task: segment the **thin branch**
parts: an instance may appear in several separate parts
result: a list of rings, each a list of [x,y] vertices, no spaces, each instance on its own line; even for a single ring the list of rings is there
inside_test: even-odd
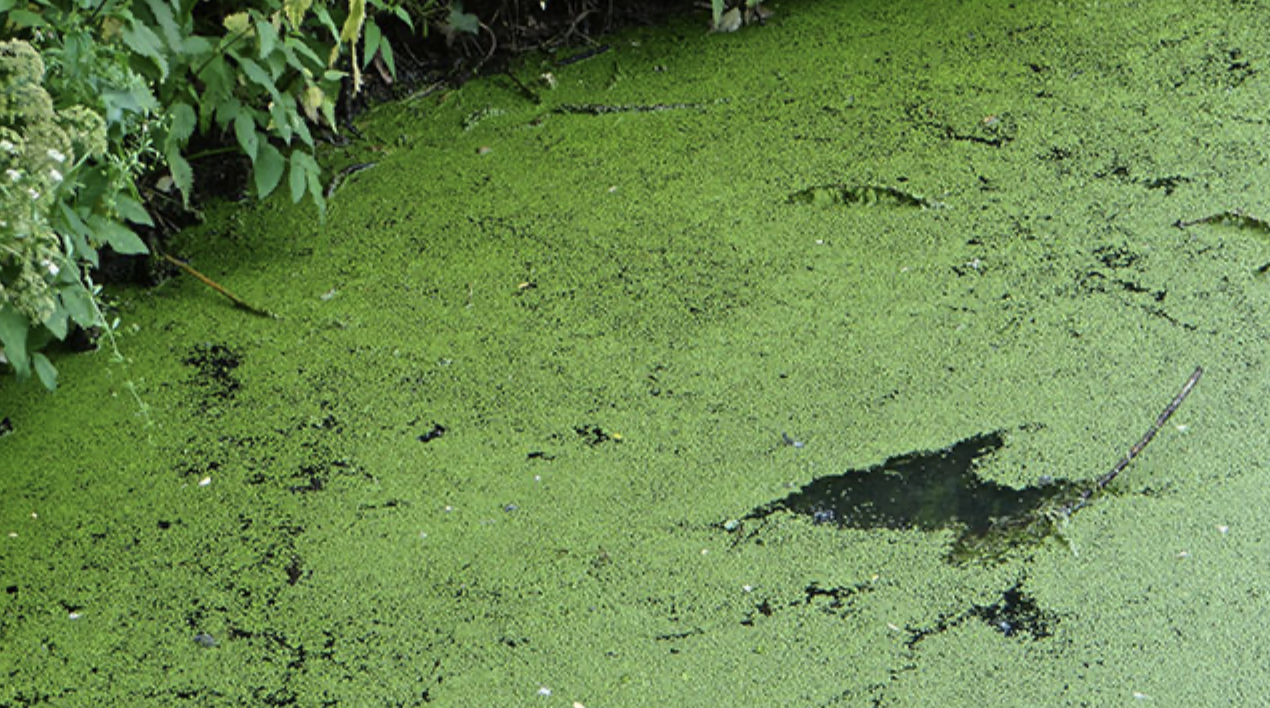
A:
[[[186,263],[165,253],[160,253],[162,258],[178,267],[232,301],[235,305],[257,315],[274,319],[281,319],[276,314],[252,305],[193,268]]]
[[[1097,480],[1095,485],[1084,491],[1078,499],[1064,509],[1065,515],[1069,516],[1085,506],[1093,495],[1107,487],[1132,461],[1148,444],[1190,393],[1202,375],[1203,368],[1198,366],[1179,392],[1159,416],[1146,433],[1112,469]]]

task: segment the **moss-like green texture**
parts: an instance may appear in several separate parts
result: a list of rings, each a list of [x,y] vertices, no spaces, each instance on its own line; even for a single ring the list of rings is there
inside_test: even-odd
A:
[[[954,706],[1254,705],[1270,690],[1264,658],[1270,612],[1266,356],[1270,247],[1255,223],[1231,219],[1176,226],[1230,210],[1270,219],[1265,108],[1270,102],[1270,11],[1256,3],[779,2],[768,25],[709,37],[702,17],[604,39],[611,50],[565,67],[534,56],[514,69],[542,98],[534,105],[504,76],[383,108],[359,124],[364,138],[324,155],[329,170],[373,160],[339,186],[324,224],[307,207],[222,205],[172,249],[241,296],[283,317],[254,318],[186,276],[149,291],[119,291],[126,365],[99,354],[59,358],[63,387],[54,395],[0,381],[0,413],[14,429],[0,439],[0,705]],[[943,559],[956,533],[840,528],[781,513],[729,533],[727,523],[815,478],[998,430],[1011,432],[978,475],[1017,488],[1041,477],[1089,481],[1111,467],[1199,363],[1209,372],[1168,427],[1104,497],[1072,519],[1064,539],[1015,553],[1000,564],[952,566]]]

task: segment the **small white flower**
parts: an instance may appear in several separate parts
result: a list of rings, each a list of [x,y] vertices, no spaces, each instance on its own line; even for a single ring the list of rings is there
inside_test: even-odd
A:
[[[33,200],[38,200],[40,197],[40,192],[33,188],[28,188],[28,193]]]
[[[16,153],[16,148],[14,144],[5,138],[4,140],[0,140],[0,148],[7,152],[11,154]]]
[[[55,149],[51,148],[47,150],[47,155],[52,159],[59,163],[65,162],[66,156],[62,153]]]
[[[48,271],[51,275],[56,276],[60,271],[59,266],[55,263],[48,259],[44,259],[41,263]]]
[[[10,168],[6,170],[5,174],[9,177],[11,181],[18,181],[21,177],[21,173],[14,169]]]
[[[63,174],[56,169],[50,169],[50,176],[53,182],[57,183],[63,181]]]

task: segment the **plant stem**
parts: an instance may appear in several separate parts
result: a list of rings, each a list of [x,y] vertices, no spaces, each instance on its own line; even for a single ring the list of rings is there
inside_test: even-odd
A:
[[[1111,470],[1100,477],[1093,486],[1085,490],[1077,500],[1065,509],[1065,515],[1069,516],[1085,506],[1094,494],[1104,489],[1117,477],[1148,444],[1190,393],[1202,375],[1203,368],[1198,366],[1179,392],[1159,416],[1146,433]]]
[[[186,263],[165,253],[160,253],[162,258],[175,265],[229,299],[237,306],[257,315],[274,319],[281,319],[275,314],[252,305],[193,268]]]

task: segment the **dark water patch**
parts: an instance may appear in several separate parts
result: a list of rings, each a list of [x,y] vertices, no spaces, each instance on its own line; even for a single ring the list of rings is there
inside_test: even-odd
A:
[[[610,432],[597,425],[591,424],[575,426],[574,431],[579,438],[585,443],[593,446],[608,442],[620,443],[622,439],[619,434]]]
[[[968,620],[975,619],[982,621],[1004,637],[1015,640],[1042,640],[1052,636],[1060,619],[1058,614],[1040,607],[1034,598],[1023,589],[1024,579],[1020,580],[1003,592],[995,602],[987,605],[973,605],[968,609],[954,614],[942,615],[931,627],[908,627],[909,637],[905,645],[914,650],[926,639],[959,626]]]
[[[428,429],[416,437],[420,442],[427,443],[440,438],[447,433],[447,428],[434,421]]]
[[[863,185],[832,184],[811,187],[797,191],[789,195],[788,202],[792,204],[806,204],[825,207],[836,206],[900,207],[915,207],[925,209],[945,208],[945,204],[893,187],[867,184]]]
[[[192,347],[182,361],[186,365],[196,368],[193,384],[204,392],[209,401],[229,402],[233,398],[242,385],[235,375],[235,371],[243,362],[240,354],[224,344],[202,343]]]
[[[976,605],[970,613],[1007,637],[1041,639],[1052,636],[1054,624],[1058,623],[1058,617],[1055,613],[1042,609],[1034,599],[1022,589],[1022,581],[1003,593],[999,601],[990,605]]]
[[[1040,517],[1045,506],[1073,498],[1080,490],[1073,484],[1046,482],[1018,490],[981,479],[975,473],[976,464],[1005,445],[1002,431],[973,436],[941,450],[906,453],[868,468],[817,478],[792,494],[751,510],[741,521],[765,519],[773,513],[785,512],[807,517],[815,524],[832,524],[842,528],[873,529],[914,529],[923,531],[956,530],[959,536],[951,555],[961,560],[966,551],[987,551],[989,545],[981,542],[996,533],[995,541],[1012,541],[1015,530]],[[734,531],[739,525],[724,525]]]

